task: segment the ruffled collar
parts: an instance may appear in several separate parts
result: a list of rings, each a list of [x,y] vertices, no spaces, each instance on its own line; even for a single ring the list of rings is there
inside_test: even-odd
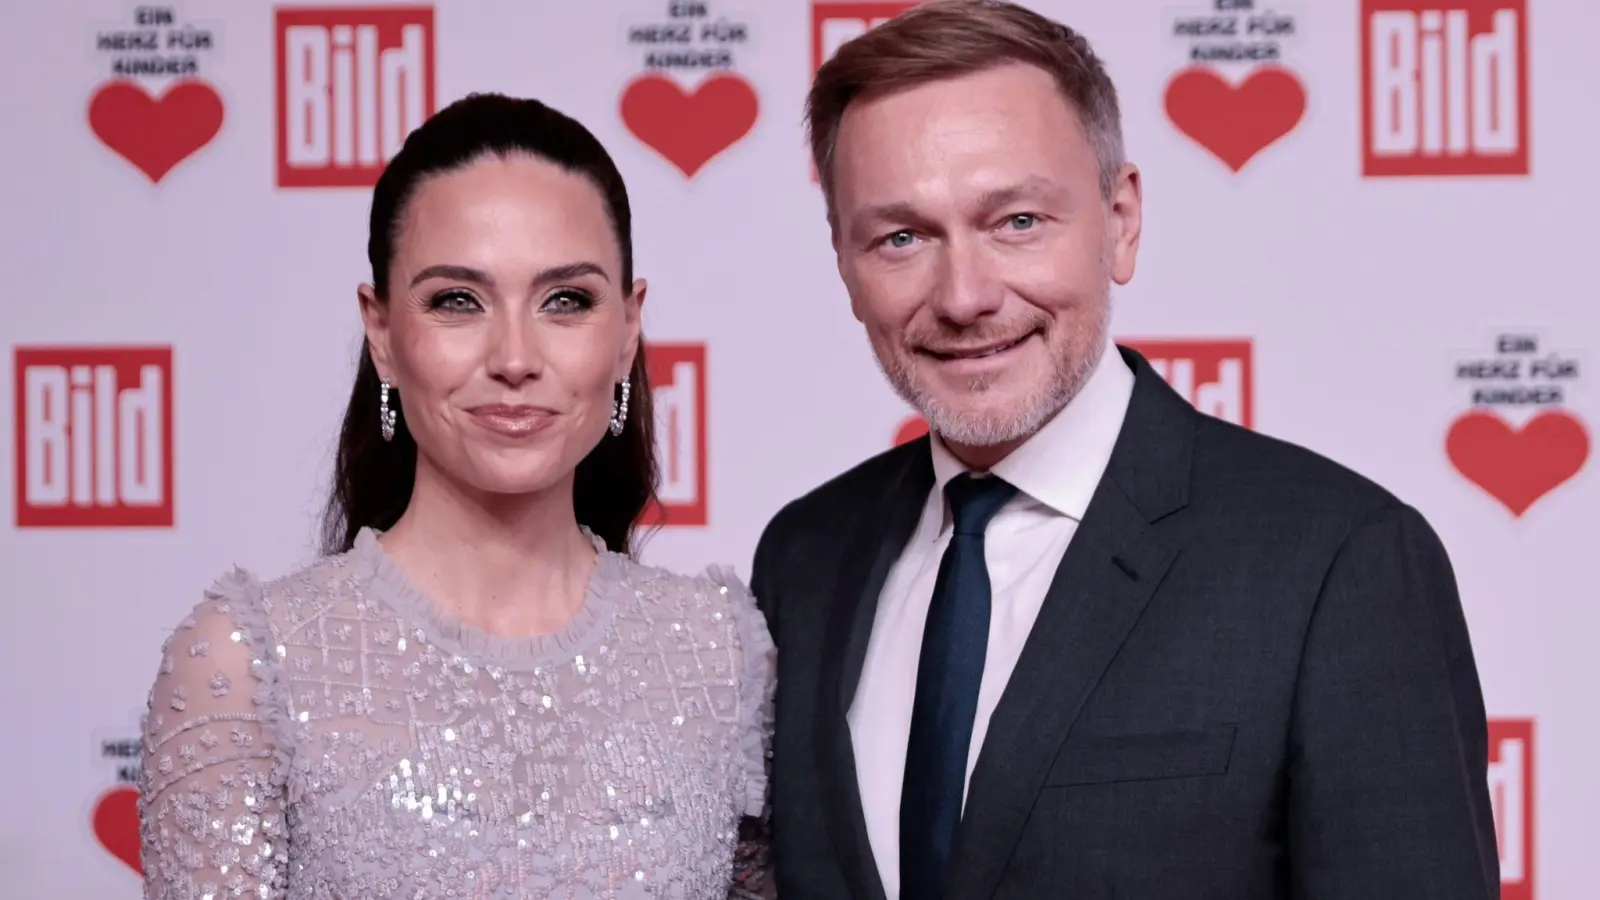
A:
[[[607,549],[604,542],[586,528],[584,532],[598,552],[583,603],[572,619],[555,633],[535,636],[507,636],[490,633],[460,620],[445,605],[419,589],[380,544],[378,531],[366,527],[358,533],[351,552],[355,558],[370,569],[373,589],[380,599],[423,631],[439,649],[485,665],[495,665],[510,669],[525,669],[558,662],[586,653],[615,616],[617,604],[615,587],[621,583],[628,559]]]

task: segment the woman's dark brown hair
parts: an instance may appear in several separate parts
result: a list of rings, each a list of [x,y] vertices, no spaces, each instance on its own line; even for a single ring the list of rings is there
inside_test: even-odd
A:
[[[375,294],[387,303],[389,271],[405,207],[426,179],[464,167],[485,156],[529,155],[590,179],[602,195],[620,250],[622,287],[626,291],[633,281],[630,205],[625,185],[614,163],[599,141],[579,122],[535,100],[510,98],[499,94],[473,94],[449,105],[411,133],[376,183],[370,215],[368,253]],[[379,377],[365,340],[338,444],[332,488],[323,520],[323,550],[334,554],[350,549],[362,527],[386,530],[398,520],[411,499],[418,449],[405,424],[404,410],[391,392],[390,405],[398,416],[393,441],[381,440],[379,416]],[[634,527],[654,499],[659,477],[655,451],[652,405],[642,335],[630,373],[631,393],[625,428],[619,437],[609,434],[577,466],[573,496],[577,521],[597,534],[614,552],[631,553]]]

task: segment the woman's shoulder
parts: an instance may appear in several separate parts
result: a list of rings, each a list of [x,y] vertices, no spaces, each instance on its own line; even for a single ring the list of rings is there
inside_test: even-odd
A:
[[[607,553],[610,564],[601,576],[611,586],[652,607],[681,607],[690,611],[705,611],[720,621],[726,616],[759,615],[756,601],[747,584],[730,566],[719,564],[708,565],[697,571],[688,572],[641,561],[633,557]]]
[[[695,571],[682,571],[607,552],[609,564],[602,576],[626,603],[640,604],[652,619],[697,624],[704,633],[733,630],[741,644],[768,644],[765,618],[748,584],[728,565],[712,564]]]
[[[329,554],[277,577],[266,580],[250,569],[236,565],[216,576],[168,630],[161,644],[159,667],[148,696],[144,727],[149,747],[158,748],[185,731],[225,719],[238,722],[259,721],[270,746],[281,749],[293,743],[285,718],[291,705],[285,673],[290,654],[291,635],[340,602],[338,583],[354,570],[351,553]]]
[[[608,554],[610,571],[603,576],[624,600],[638,604],[651,620],[693,628],[701,635],[719,636],[736,640],[746,659],[746,670],[752,673],[762,671],[775,652],[764,614],[748,585],[730,566],[715,563],[691,574],[613,554]]]
[[[235,564],[211,580],[179,626],[179,630],[192,629],[199,622],[211,622],[213,627],[229,627],[255,633],[264,638],[299,626],[360,597],[359,583],[371,577],[358,549],[324,555],[281,574],[265,578],[254,570]]]

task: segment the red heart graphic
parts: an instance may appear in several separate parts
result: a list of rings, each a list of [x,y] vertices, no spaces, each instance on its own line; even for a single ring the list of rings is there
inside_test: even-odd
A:
[[[139,817],[137,808],[139,793],[137,789],[127,786],[119,786],[106,792],[98,802],[93,813],[92,822],[95,835],[104,848],[142,877],[140,850]]]
[[[184,79],[170,87],[160,99],[152,98],[140,85],[124,80],[107,83],[95,93],[89,105],[88,118],[92,130],[105,145],[135,165],[155,183],[159,183],[172,168],[210,142],[220,130],[224,117],[223,102],[213,88],[201,81]]]
[[[756,123],[759,107],[757,94],[747,81],[736,75],[721,73],[706,79],[693,93],[686,93],[671,79],[655,74],[648,74],[637,79],[626,88],[621,98],[621,117],[631,132],[691,178],[712,158],[745,136]]]
[[[1567,411],[1548,411],[1537,414],[1518,431],[1494,413],[1478,410],[1463,415],[1451,426],[1446,439],[1446,452],[1453,465],[1466,478],[1483,489],[1519,517],[1546,494],[1578,473],[1586,462],[1591,442],[1581,422]]]
[[[1236,172],[1261,151],[1291,131],[1301,121],[1307,102],[1305,90],[1295,74],[1276,66],[1260,66],[1235,87],[1209,67],[1199,66],[1182,70],[1171,79],[1165,91],[1165,111],[1174,125]]]
[[[893,446],[899,446],[917,439],[928,433],[929,429],[927,422],[919,416],[912,416],[901,423],[896,432]]]

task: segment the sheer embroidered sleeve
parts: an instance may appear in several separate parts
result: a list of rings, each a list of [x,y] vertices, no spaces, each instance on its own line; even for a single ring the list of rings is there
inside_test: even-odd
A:
[[[776,670],[776,649],[765,620],[748,588],[731,571],[712,569],[711,578],[728,596],[740,639],[742,654],[740,698],[740,742],[739,777],[734,796],[744,816],[734,860],[734,880],[729,896],[733,900],[754,900],[776,897],[770,854],[768,788]]]
[[[278,661],[258,583],[248,574],[236,571],[215,584],[166,642],[146,713],[139,808],[145,900],[248,897],[270,900],[285,893],[288,861],[285,814],[288,751],[284,740],[287,709],[278,675]]]

